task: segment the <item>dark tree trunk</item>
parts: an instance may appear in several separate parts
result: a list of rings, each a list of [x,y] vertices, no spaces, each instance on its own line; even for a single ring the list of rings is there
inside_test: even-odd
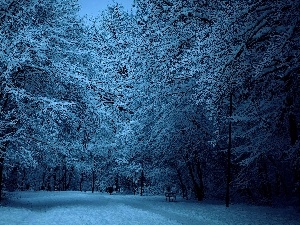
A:
[[[182,193],[182,197],[188,199],[187,193],[187,189],[186,186],[183,181],[182,175],[179,169],[177,167],[176,171],[177,169],[177,173],[180,184],[181,189]]]
[[[118,192],[120,191],[119,179],[119,175],[117,174],[115,178],[115,191]]]
[[[198,201],[202,201],[203,199],[203,191],[197,182],[197,181],[194,174],[192,165],[190,161],[189,162],[187,155],[186,157],[186,162],[188,169],[189,173],[191,177],[194,189],[195,194]]]
[[[84,179],[84,174],[82,171],[80,178],[80,191],[82,191],[82,186]]]
[[[276,175],[275,190],[275,195],[279,196],[283,194],[285,196],[289,195],[288,194],[287,187],[285,181],[285,180],[282,176],[279,171],[276,171]]]
[[[27,190],[26,189],[26,185],[27,187],[26,182],[26,170],[27,169],[23,168],[23,175],[22,173],[23,177],[22,175],[21,187],[21,191]]]
[[[3,168],[4,161],[4,157],[2,157],[4,156],[0,157],[0,202],[2,199],[2,191],[3,183],[2,185],[3,174],[3,170],[4,166]],[[5,151],[1,149],[1,153],[2,153]]]
[[[66,184],[66,190],[69,190],[70,188],[70,186],[72,178],[72,172],[69,172],[68,180]]]
[[[197,174],[199,181],[199,194],[202,200],[204,199],[204,189],[203,174],[199,158],[197,158],[196,161]]]
[[[140,181],[140,194],[142,197],[144,190],[144,183],[145,179],[144,172],[143,169],[141,174]]]
[[[0,202],[2,198],[3,186],[3,178],[4,162],[6,150],[7,147],[9,142],[7,141],[5,142],[4,142],[2,147],[0,147]],[[4,112],[8,105],[9,96],[6,92],[6,94],[0,93],[0,99],[3,98],[4,100],[4,101],[0,109],[0,111]],[[1,137],[7,134],[5,130],[4,133],[0,133]]]
[[[137,186],[135,182],[136,173],[134,178],[132,178],[132,190],[134,194],[135,195],[137,191]]]
[[[294,145],[298,139],[297,123],[296,116],[294,114],[290,114],[289,117],[289,128],[291,143],[291,145]]]
[[[92,193],[94,193],[95,187],[96,176],[95,169],[93,169],[92,172]]]
[[[295,190],[298,197],[298,205],[300,208],[300,170],[298,169],[297,173],[296,188],[295,189],[297,190]]]
[[[56,191],[58,187],[57,180],[56,170],[55,169],[53,175],[53,179],[54,183],[53,181],[54,188],[54,191]]]
[[[38,188],[41,190],[45,190],[46,188],[46,184],[45,180],[46,176],[46,172],[44,170],[42,177],[42,183],[41,187]]]
[[[51,182],[51,180],[52,174],[51,174],[47,176],[47,183],[46,181],[47,185],[46,183],[46,189],[47,191],[51,191],[51,185],[52,187]],[[51,172],[51,169],[48,171]]]
[[[96,170],[95,172],[96,164],[96,157],[94,156],[92,156],[93,161],[92,176],[92,193],[94,193],[95,189],[96,175]]]
[[[231,172],[231,154],[232,136],[232,124],[231,120],[233,107],[232,96],[233,98],[233,93],[231,93],[230,96],[230,104],[229,120],[230,118],[229,123],[228,145],[227,158],[227,163],[226,180],[226,195],[225,199],[226,207],[229,207],[230,199],[230,190]]]
[[[8,147],[8,142],[5,142],[3,146],[3,147],[0,148],[0,155],[1,153],[0,162],[0,202],[2,198],[3,188],[3,178],[4,162],[4,156],[6,151],[7,145]]]
[[[65,166],[64,170],[64,174],[63,185],[63,190],[66,191],[67,189],[67,169]]]

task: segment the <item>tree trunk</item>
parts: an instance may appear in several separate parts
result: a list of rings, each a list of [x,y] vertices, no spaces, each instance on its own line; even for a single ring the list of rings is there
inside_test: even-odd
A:
[[[144,171],[142,170],[140,181],[140,194],[142,197],[143,193],[145,176],[144,175]]]
[[[3,178],[4,162],[6,150],[7,147],[9,142],[7,141],[6,140],[3,144],[3,147],[0,147],[0,201],[2,200],[3,184]],[[4,96],[2,92],[0,95],[1,95],[0,98],[3,98],[4,100],[2,107],[1,106],[0,111],[4,112],[8,104],[9,96],[7,93]],[[0,134],[1,136],[2,137],[7,134],[5,130],[3,131],[5,132]]]
[[[42,175],[42,184],[39,188],[39,190],[45,190],[46,188],[46,181],[45,183],[46,173],[44,168],[44,171]]]
[[[178,168],[176,169],[178,177],[179,180],[182,193],[182,197],[188,199],[187,193],[187,189],[186,186],[183,181],[182,175],[179,169]]]
[[[0,162],[0,202],[2,198],[3,188],[3,178],[4,162],[5,156],[7,145],[8,147],[8,142],[5,142],[2,148],[0,148],[0,155],[1,153]]]
[[[203,174],[201,166],[199,159],[198,157],[196,160],[197,175],[199,180],[199,194],[202,200],[204,199],[204,189]]]
[[[67,169],[65,166],[64,170],[63,181],[63,191],[66,191],[67,189]]]
[[[4,166],[3,168],[4,160],[4,156],[1,156],[0,159],[0,202],[2,199],[2,191],[3,183],[2,185],[3,174],[3,170]],[[1,148],[1,153],[2,153],[4,152]]]
[[[27,169],[23,168],[23,175],[22,173],[23,177],[22,175],[21,186],[21,191],[23,191],[27,189],[26,186],[27,186],[26,181],[26,170]]]
[[[94,193],[95,187],[96,176],[95,169],[93,169],[92,172],[92,193]]]
[[[82,184],[84,180],[84,174],[82,171],[80,178],[80,191],[82,191]]]
[[[70,186],[72,178],[72,172],[68,171],[70,172],[67,174],[69,174],[67,183],[66,184],[66,190],[69,190],[70,188]]]
[[[202,191],[196,180],[193,170],[192,164],[191,163],[188,159],[188,157],[186,154],[186,162],[188,169],[189,173],[191,177],[194,189],[195,194],[198,201],[202,201],[203,199]]]
[[[298,139],[297,123],[296,117],[295,115],[291,113],[289,116],[289,128],[291,143],[291,145],[294,145]]]
[[[233,97],[233,93],[231,93],[230,96],[230,104],[229,121],[229,130],[228,143],[227,160],[227,164],[226,179],[227,177],[226,186],[226,196],[225,200],[226,204],[226,207],[229,207],[230,197],[230,190],[231,172],[231,154],[232,136],[232,124],[231,120],[233,108],[232,97]]]
[[[53,180],[54,190],[55,192],[58,188],[58,184],[57,179],[56,170],[55,168],[53,175]]]

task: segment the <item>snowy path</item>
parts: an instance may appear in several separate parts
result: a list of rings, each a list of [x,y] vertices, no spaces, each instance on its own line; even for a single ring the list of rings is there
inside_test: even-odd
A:
[[[264,207],[258,207],[242,205],[233,205],[226,209],[224,205],[192,202],[178,199],[178,202],[166,202],[163,196],[151,196],[110,195],[97,193],[65,192],[19,192],[14,195],[5,206],[0,206],[0,225],[7,225],[80,225],[111,225],[134,225],[138,224],[157,225],[176,225],[180,224],[195,225],[205,225],[246,224],[257,225],[261,224],[265,225],[269,224],[275,225],[280,224],[300,225],[300,221],[297,220],[300,215],[291,209],[275,209]]]

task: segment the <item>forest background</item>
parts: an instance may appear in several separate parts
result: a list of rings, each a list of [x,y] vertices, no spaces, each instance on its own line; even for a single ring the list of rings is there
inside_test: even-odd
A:
[[[78,16],[79,5],[76,1],[58,0],[43,1],[39,0],[1,0],[0,9],[0,177],[1,191],[28,190],[81,190],[104,191],[107,186],[114,186],[115,190],[131,193],[139,186],[140,193],[161,194],[168,186],[186,198],[209,199],[223,199],[230,194],[231,200],[256,204],[300,204],[300,154],[299,141],[300,115],[299,78],[300,26],[299,21],[300,1],[264,0],[214,1],[140,0],[135,3],[136,11],[134,15],[124,11],[121,5],[114,4],[87,23]]]

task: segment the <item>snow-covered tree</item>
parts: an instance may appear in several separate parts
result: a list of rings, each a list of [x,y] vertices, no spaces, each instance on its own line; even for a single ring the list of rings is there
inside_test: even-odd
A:
[[[257,185],[262,187],[260,191],[266,193],[272,190],[266,190],[266,186],[271,186],[268,180],[275,180],[275,174],[280,174],[280,169],[283,165],[274,165],[271,160],[277,161],[284,154],[295,157],[294,148],[290,148],[289,143],[295,144],[298,138],[296,122],[298,117],[293,110],[300,106],[293,99],[297,99],[298,93],[294,89],[300,85],[296,74],[299,69],[297,38],[299,26],[299,16],[295,12],[299,10],[299,2],[279,1],[272,2],[266,1],[233,1],[218,5],[213,2],[207,4],[211,9],[209,16],[214,23],[208,37],[203,36],[203,41],[199,43],[202,47],[200,62],[202,63],[196,96],[198,101],[207,105],[216,122],[216,130],[218,143],[224,147],[227,139],[229,119],[233,124],[232,138],[233,155],[238,157],[235,162],[239,163],[253,175],[245,177],[245,169],[234,180],[235,187],[246,188],[257,180],[257,173],[263,173],[273,177],[261,179],[261,184]],[[269,158],[267,164],[272,165],[269,172],[265,169],[261,172],[253,168],[253,164],[260,164],[260,158]],[[229,108],[231,103],[233,104],[233,115],[230,116]],[[292,175],[286,174],[286,178]],[[271,193],[264,194],[270,196]]]
[[[1,164],[1,175],[5,158],[7,164],[18,162],[22,165],[33,162],[36,154],[49,154],[68,150],[62,146],[61,140],[68,137],[75,130],[74,121],[76,117],[75,106],[83,97],[79,90],[83,77],[74,65],[81,63],[78,57],[84,56],[81,25],[77,19],[78,6],[75,2],[71,4],[66,1],[57,0],[45,2],[39,1],[5,1],[1,6],[1,71],[1,120]],[[70,87],[75,86],[79,88],[70,93]],[[9,115],[5,119],[3,115]]]

